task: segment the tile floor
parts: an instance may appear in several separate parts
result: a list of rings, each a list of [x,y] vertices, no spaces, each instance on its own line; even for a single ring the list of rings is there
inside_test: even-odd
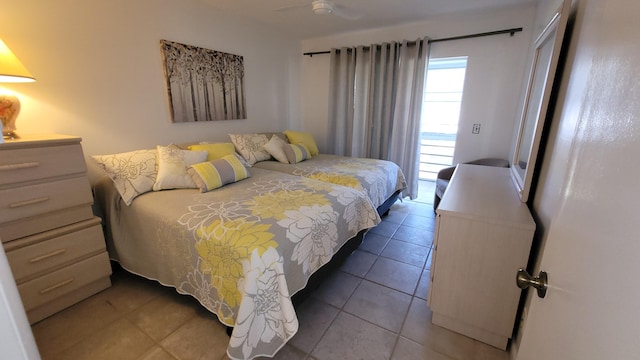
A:
[[[369,231],[359,249],[296,309],[300,324],[299,333],[276,355],[276,359],[332,360],[337,359],[487,359],[509,359],[508,353],[431,324],[431,313],[426,303],[434,223],[434,216],[428,187],[422,187],[427,193],[417,199],[429,202],[409,201],[396,203],[380,225]],[[201,359],[224,360],[228,337],[223,326],[191,297],[179,295],[172,289],[116,269],[112,278],[112,287],[32,326],[42,359],[119,359],[172,360]]]

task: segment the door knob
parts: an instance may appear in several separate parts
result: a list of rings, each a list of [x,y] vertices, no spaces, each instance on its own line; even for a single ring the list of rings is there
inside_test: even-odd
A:
[[[519,268],[516,279],[517,286],[521,289],[525,289],[532,285],[536,289],[539,297],[544,298],[546,294],[548,280],[546,272],[540,271],[538,277],[532,277],[525,269]]]

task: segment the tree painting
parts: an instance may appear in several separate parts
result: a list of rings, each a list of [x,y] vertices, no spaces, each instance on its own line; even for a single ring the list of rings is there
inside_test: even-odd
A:
[[[172,122],[194,122],[239,119],[246,119],[246,110],[244,88],[244,64],[242,56],[235,55],[178,43],[165,40],[161,40],[161,49],[164,65],[166,82],[171,110]]]

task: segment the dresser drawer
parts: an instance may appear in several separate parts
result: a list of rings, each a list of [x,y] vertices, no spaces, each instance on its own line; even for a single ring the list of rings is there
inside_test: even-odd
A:
[[[81,261],[22,284],[18,285],[18,289],[21,296],[24,307],[28,311],[35,308],[82,287],[96,280],[111,274],[111,269],[107,253],[105,252]]]
[[[63,226],[76,223],[90,219],[94,217],[91,205],[85,204],[76,207],[64,209],[39,215],[33,217],[21,219],[7,223],[0,223],[0,238],[3,244],[5,244],[17,239],[27,236],[43,232]]]
[[[4,150],[0,152],[0,186],[9,184],[18,183],[59,176],[86,172],[86,167],[81,146],[78,142],[78,144],[58,146],[11,149]]]
[[[15,279],[18,284],[22,283],[35,275],[60,267],[73,261],[90,255],[99,253],[105,250],[105,245],[102,235],[102,229],[99,223],[92,222],[94,225],[90,227],[56,237],[11,251],[7,252],[7,256]],[[57,233],[60,231],[53,231]]]
[[[84,204],[91,204],[93,200],[87,177],[84,175],[78,177],[39,184],[8,189],[0,190],[0,223],[8,222],[23,218],[29,217]]]

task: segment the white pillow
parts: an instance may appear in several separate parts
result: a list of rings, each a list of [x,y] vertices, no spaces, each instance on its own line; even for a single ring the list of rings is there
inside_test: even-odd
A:
[[[269,140],[265,134],[229,134],[229,136],[236,149],[248,163],[251,166],[256,163],[262,161],[269,160],[271,156],[263,147]]]
[[[151,191],[158,173],[157,164],[157,149],[150,149],[148,150],[140,150],[116,154],[91,156],[112,180],[116,189],[127,206],[131,204],[134,198],[144,193]]]
[[[285,141],[276,135],[273,135],[267,144],[262,147],[272,156],[280,162],[285,163],[289,163],[287,156],[283,148],[288,145]]]
[[[153,191],[182,188],[197,188],[197,186],[187,172],[187,168],[191,165],[206,161],[208,155],[208,151],[196,151],[184,150],[172,144],[168,146],[157,146],[158,158],[158,172],[157,177],[153,186]]]

